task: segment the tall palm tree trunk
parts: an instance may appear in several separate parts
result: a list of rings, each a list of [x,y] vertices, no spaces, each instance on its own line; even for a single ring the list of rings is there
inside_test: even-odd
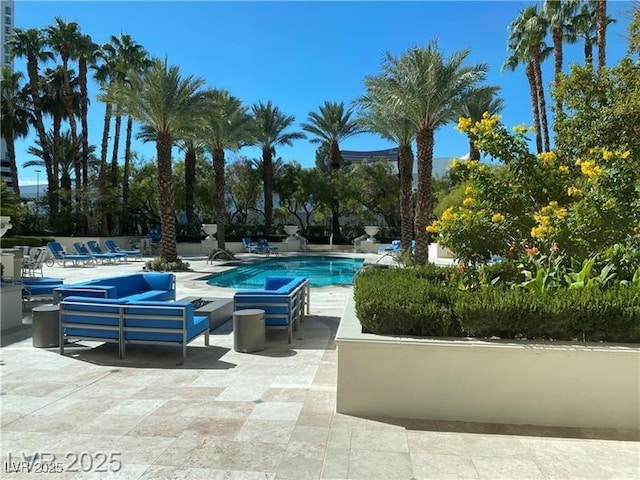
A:
[[[591,66],[593,63],[593,45],[591,39],[587,36],[585,39],[584,45],[585,65]]]
[[[103,236],[109,235],[106,211],[107,199],[107,170],[108,140],[109,138],[110,124],[112,112],[112,104],[107,101],[105,108],[105,112],[101,148],[100,165],[98,181],[99,195],[99,200],[101,207],[102,217],[101,228],[101,232]]]
[[[550,151],[550,146],[549,133],[546,110],[546,103],[544,91],[544,86],[542,76],[540,54],[540,49],[537,45],[533,50],[533,59],[534,75],[538,99],[540,116],[540,122],[543,145],[546,152]]]
[[[60,168],[59,170],[60,162],[59,154],[60,142],[60,136],[62,120],[62,116],[59,114],[54,114],[53,119],[53,136],[52,140],[53,156],[53,173],[55,188],[53,191],[49,191],[49,195],[53,197],[52,201],[56,204],[56,209],[54,213],[52,213],[53,218],[52,221],[57,221],[60,204],[60,196],[59,192],[60,182]]]
[[[14,137],[12,133],[7,132],[4,139],[6,144],[9,163],[11,179],[13,187],[13,191],[16,199],[20,199],[20,192],[18,180],[17,164],[16,163],[15,150]]]
[[[82,172],[78,146],[76,118],[73,106],[72,92],[68,67],[68,58],[63,57],[63,78],[64,82],[63,100],[67,114],[67,118],[70,127],[71,135],[73,158],[73,163],[75,174],[75,199],[79,214],[81,209],[82,183]]]
[[[563,58],[563,29],[562,24],[555,24],[552,29],[552,34],[554,49],[554,82],[555,88],[559,88],[560,76],[562,72]],[[563,108],[561,100],[558,99],[555,106],[556,110],[556,118],[561,117]]]
[[[216,217],[218,248],[225,250],[225,238],[226,216],[224,200],[225,179],[224,178],[225,155],[223,149],[213,149],[212,154],[213,160],[214,182],[215,187],[214,198],[214,209]]]
[[[597,25],[596,36],[598,47],[598,64],[599,70],[606,66],[606,39],[607,17],[607,4],[606,0],[597,0],[596,7],[596,17]]]
[[[414,159],[412,148],[410,144],[399,146],[398,159],[398,166],[400,182],[400,204],[401,226],[401,245],[403,250],[409,250],[411,247],[411,241],[413,237],[413,217],[412,194],[412,183],[413,179],[412,174]]]
[[[534,124],[534,129],[536,140],[537,153],[543,153],[543,146],[541,128],[539,105],[535,78],[533,71],[534,70],[532,62],[528,62],[526,69],[526,75],[529,82],[532,107],[532,111]]]
[[[157,137],[158,184],[159,209],[162,229],[161,247],[162,245],[162,257],[169,262],[174,262],[177,258],[176,231],[176,227],[174,211],[174,201],[172,181],[172,175],[171,152],[172,142],[170,134],[158,132]]]
[[[419,266],[428,263],[428,236],[426,231],[426,227],[430,222],[432,210],[432,181],[433,159],[434,133],[433,128],[425,127],[420,127],[417,132],[416,139],[418,150],[418,179],[415,220],[416,245],[415,256],[415,261]]]
[[[333,178],[338,174],[341,166],[341,155],[338,143],[333,141],[330,145],[329,157],[330,163],[330,173]],[[332,219],[332,235],[336,237],[340,236],[339,209],[339,200],[337,196],[335,187],[334,185],[331,205]]]
[[[265,227],[265,234],[270,234],[273,218],[273,174],[272,149],[268,147],[262,148],[263,164],[264,201]]]
[[[194,202],[194,193],[196,178],[196,159],[197,157],[195,148],[188,147],[185,152],[185,212],[189,226],[195,225]]]
[[[82,200],[82,210],[83,214],[82,218],[84,222],[83,227],[83,231],[86,235],[88,231],[89,219],[89,211],[88,178],[88,161],[89,153],[88,130],[88,100],[87,77],[87,64],[85,56],[80,56],[78,60],[80,95],[81,140],[82,148],[81,164],[82,178],[81,196]]]
[[[109,181],[110,191],[107,197],[111,199],[110,204],[114,203],[115,199],[114,197],[116,193],[118,185],[118,162],[119,140],[121,129],[121,122],[122,116],[117,106],[116,109],[114,131],[114,141],[110,168]],[[113,212],[106,215],[110,233],[114,233],[118,224],[118,220]]]
[[[133,118],[128,115],[127,120],[126,134],[125,141],[125,152],[122,182],[122,196],[123,206],[127,207],[129,196],[129,181],[131,166],[131,144],[132,138]],[[120,217],[120,233],[128,233],[130,229],[128,217],[125,210],[124,212]]]
[[[477,141],[477,135],[473,134],[468,134],[469,140],[469,159],[473,161],[479,161],[480,159],[480,152],[478,148],[476,143]]]
[[[117,110],[115,117],[114,137],[114,141],[111,161],[110,182],[112,188],[118,187],[118,159],[119,141],[121,126],[121,122],[122,118],[121,113]]]
[[[47,142],[43,118],[39,87],[38,62],[34,54],[29,54],[27,58],[27,67],[30,91],[33,107],[33,111],[35,119],[35,124],[38,136],[43,152],[43,159],[47,176],[49,205],[51,214],[50,219],[50,224],[53,228],[55,224],[53,220],[57,218],[57,205],[54,201],[55,199],[51,192],[57,189],[57,183],[54,179],[53,163],[51,155],[47,147]]]

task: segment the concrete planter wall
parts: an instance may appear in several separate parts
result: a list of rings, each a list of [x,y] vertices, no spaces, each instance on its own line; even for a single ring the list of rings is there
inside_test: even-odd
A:
[[[640,347],[633,345],[617,345],[464,340],[436,340],[363,334],[351,299],[346,308],[335,340],[338,352],[337,412],[353,415],[556,426],[627,429],[640,430]]]

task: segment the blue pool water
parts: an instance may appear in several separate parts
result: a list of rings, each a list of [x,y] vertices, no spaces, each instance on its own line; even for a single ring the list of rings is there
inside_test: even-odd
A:
[[[354,275],[364,264],[365,260],[326,256],[298,256],[296,257],[289,257],[271,258],[259,263],[239,267],[223,273],[211,275],[206,282],[210,285],[243,289],[259,289],[263,287],[265,276],[302,276],[309,279],[311,286],[319,287],[331,285],[352,284]]]

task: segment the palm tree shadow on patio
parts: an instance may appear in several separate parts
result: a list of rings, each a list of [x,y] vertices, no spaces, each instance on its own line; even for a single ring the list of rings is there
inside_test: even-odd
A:
[[[104,366],[167,369],[227,370],[235,368],[236,364],[219,360],[229,352],[228,348],[216,346],[187,346],[187,358],[182,362],[182,351],[180,347],[161,345],[143,345],[135,344],[126,346],[126,354],[124,359],[118,359],[118,346],[114,343],[107,343],[94,347],[78,342],[65,345],[65,356],[71,358],[96,365]],[[57,348],[51,348],[52,353],[59,354]]]

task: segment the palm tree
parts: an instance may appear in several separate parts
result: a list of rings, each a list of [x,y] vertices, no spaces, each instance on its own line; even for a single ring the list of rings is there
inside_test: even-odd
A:
[[[482,86],[470,90],[468,94],[463,100],[461,104],[460,115],[469,118],[474,122],[480,121],[485,113],[494,114],[500,113],[504,108],[504,100],[497,95],[501,88],[497,86]],[[475,161],[480,161],[480,153],[476,145],[477,137],[474,133],[469,133],[469,159]]]
[[[111,193],[118,187],[118,156],[122,116],[116,105],[114,132],[113,138],[114,140],[110,170],[107,165],[108,143],[113,106],[109,99],[108,92],[117,87],[122,88],[126,87],[129,76],[136,72],[141,73],[142,68],[148,68],[150,64],[147,51],[127,34],[122,34],[118,36],[111,36],[109,43],[102,46],[98,54],[102,62],[99,66],[95,67],[95,77],[100,83],[104,93],[100,98],[106,101],[101,153],[101,165],[99,178],[100,192],[100,197],[106,200],[108,196],[107,183],[111,184]],[[128,183],[131,167],[131,146],[133,119],[129,115],[127,122],[125,145],[125,157],[122,181],[122,199],[124,204],[128,203],[129,193],[129,187]],[[108,232],[110,216],[103,218],[103,230]],[[124,218],[120,218],[120,230],[125,229]]]
[[[302,132],[285,132],[295,121],[295,116],[288,116],[281,112],[279,108],[268,101],[266,105],[260,102],[252,106],[254,143],[262,148],[263,179],[264,193],[265,234],[270,233],[272,223],[273,203],[273,169],[272,160],[276,153],[276,146],[283,145],[292,145],[293,140],[306,138]]]
[[[84,201],[88,200],[87,196],[88,188],[88,165],[89,161],[88,124],[88,95],[87,80],[88,66],[92,65],[96,62],[98,46],[94,43],[89,35],[81,35],[76,46],[76,52],[78,60],[78,80],[80,91],[80,105],[81,133],[82,155],[81,165],[82,173],[82,191]],[[85,213],[89,212],[86,204],[83,209]]]
[[[315,136],[311,139],[311,143],[318,143],[326,145],[329,150],[330,174],[332,178],[340,170],[342,161],[339,144],[343,140],[362,132],[362,128],[358,124],[356,120],[351,118],[353,114],[353,109],[345,109],[344,102],[334,102],[326,101],[319,109],[319,113],[311,111],[308,115],[308,121],[302,124],[302,129]],[[334,194],[332,201],[332,234],[336,237],[340,235],[339,212],[338,196]]]
[[[202,135],[202,140],[211,154],[214,174],[215,191],[214,196],[214,209],[218,228],[217,232],[218,248],[225,249],[226,210],[225,203],[225,150],[236,151],[249,143],[251,139],[250,124],[251,118],[239,99],[233,96],[227,90],[210,89],[206,93],[209,104],[209,112]]]
[[[606,30],[608,23],[607,8],[607,4],[606,0],[596,0],[596,11],[597,29],[596,36],[598,47],[598,66],[600,70],[604,68],[606,63]]]
[[[185,177],[185,212],[189,226],[191,227],[196,225],[194,209],[195,202],[194,197],[196,181],[196,168],[198,155],[203,153],[204,145],[199,141],[194,138],[187,137],[179,140],[177,144],[180,150],[184,151],[185,157],[184,161]],[[199,224],[197,230],[201,230]]]
[[[596,35],[597,29],[597,24],[595,8],[595,3],[591,2],[582,2],[578,10],[571,23],[570,30],[568,34],[572,41],[577,41],[580,37],[584,42],[585,65],[592,65],[593,57],[593,45],[597,43]]]
[[[0,128],[7,147],[7,152],[13,188],[16,198],[20,198],[20,193],[15,152],[15,138],[25,138],[29,132],[29,126],[32,119],[28,98],[27,86],[20,85],[24,75],[20,72],[13,73],[8,67],[2,67],[2,79],[0,83],[1,105],[1,115]]]
[[[59,172],[60,178],[56,180],[56,184],[60,184],[60,193],[56,192],[56,201],[60,201],[60,207],[63,214],[52,226],[56,232],[67,233],[72,233],[74,222],[72,214],[72,174],[74,170],[74,162],[77,155],[73,148],[77,150],[78,146],[74,146],[69,130],[58,134],[56,159],[57,163],[55,171]],[[46,139],[47,144],[43,146],[36,139],[36,145],[32,146],[27,149],[28,153],[38,158],[38,160],[30,160],[24,163],[23,167],[27,168],[32,167],[40,167],[44,165],[43,156],[45,151],[53,149],[54,135],[52,131],[48,131]],[[94,148],[90,146],[89,148],[90,158]]]
[[[439,49],[436,41],[431,41],[426,48],[413,47],[397,58],[388,53],[383,63],[380,83],[383,93],[391,104],[397,105],[403,116],[410,120],[416,130],[416,138],[418,150],[418,178],[415,221],[416,243],[415,260],[418,265],[428,262],[428,239],[426,227],[431,220],[432,206],[432,193],[431,189],[432,177],[434,134],[436,129],[454,120],[468,91],[485,78],[488,67],[484,64],[469,66],[462,65],[470,53],[468,49],[455,53],[445,59]]]
[[[81,167],[78,148],[74,147],[78,144],[77,136],[76,115],[73,106],[69,65],[69,61],[75,58],[81,36],[79,25],[75,22],[67,22],[59,17],[55,17],[53,25],[49,26],[45,29],[47,36],[47,43],[59,54],[62,61],[62,68],[64,83],[63,98],[67,112],[67,119],[69,123],[73,148],[72,150],[76,156],[74,160],[76,192],[82,192],[82,187],[81,182],[82,178]]]
[[[53,58],[52,53],[46,49],[46,42],[40,30],[36,28],[24,30],[16,27],[8,40],[8,48],[12,56],[19,57],[26,57],[27,61],[27,71],[29,79],[31,102],[38,138],[42,145],[46,145],[46,135],[43,118],[43,114],[40,97],[39,74],[39,62],[45,62]],[[53,161],[50,152],[45,148],[43,152],[43,159],[48,183],[49,191],[53,191],[56,187],[54,180]],[[55,213],[56,209],[51,195],[49,199],[50,205],[50,212]]]
[[[563,39],[572,40],[572,36],[565,36],[565,32],[569,30],[571,22],[576,14],[577,6],[577,0],[544,0],[542,10],[542,14],[551,27],[554,57],[554,84],[557,89],[562,71],[563,61]],[[556,115],[560,115],[562,111],[562,103],[558,100],[556,104]]]
[[[403,117],[400,112],[389,100],[385,93],[384,85],[385,79],[370,76],[365,79],[366,94],[355,101],[364,109],[359,113],[358,122],[365,130],[376,133],[385,139],[392,141],[398,145],[398,170],[400,185],[399,193],[401,224],[401,245],[403,250],[408,251],[411,247],[411,241],[413,237],[413,226],[414,220],[412,200],[412,192],[414,156],[411,143],[415,140],[416,129],[407,117]]]
[[[53,187],[49,186],[48,194],[50,201],[50,206],[55,204],[55,210],[50,210],[50,215],[53,219],[52,224],[57,222],[60,198],[59,193],[60,172],[59,167],[61,163],[60,154],[66,150],[61,147],[61,135],[62,121],[67,118],[67,111],[64,98],[64,74],[62,65],[54,68],[47,68],[41,78],[42,92],[42,97],[41,101],[43,113],[51,116],[52,124],[51,139],[45,144],[44,149],[51,152],[53,161]],[[74,112],[79,111],[80,98],[77,79],[73,76],[70,82],[72,93],[72,100]],[[41,149],[43,143],[39,142]],[[71,138],[68,131],[67,136]],[[74,150],[66,149],[72,152]]]
[[[150,67],[142,72],[131,75],[128,88],[118,88],[112,99],[124,112],[145,125],[155,135],[158,169],[158,194],[162,233],[162,257],[169,262],[177,261],[176,230],[172,178],[172,163],[171,152],[174,140],[200,124],[205,107],[200,90],[205,80],[191,76],[183,77],[177,66],[168,66],[167,61],[155,59]]]
[[[513,70],[521,63],[525,64],[526,73],[530,84],[534,118],[534,128],[536,128],[536,139],[538,152],[550,150],[549,132],[546,111],[546,105],[541,67],[541,62],[550,54],[551,49],[544,44],[544,39],[547,29],[547,21],[537,13],[537,7],[533,6],[521,11],[519,16],[509,26],[511,32],[509,37],[508,46],[512,53],[505,63],[503,67]]]

